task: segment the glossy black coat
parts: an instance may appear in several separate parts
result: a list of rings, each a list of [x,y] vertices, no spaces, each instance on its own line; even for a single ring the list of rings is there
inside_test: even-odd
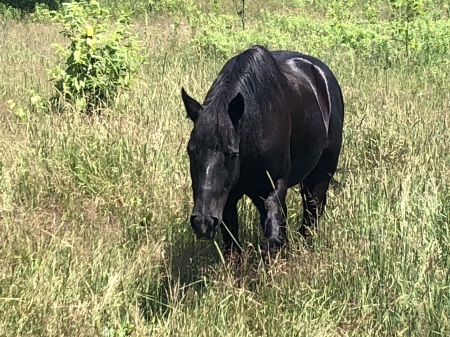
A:
[[[251,199],[259,211],[264,236],[263,249],[280,248],[286,241],[286,194],[289,187],[300,184],[302,192],[304,217],[299,231],[304,235],[308,235],[310,227],[314,226],[324,209],[329,182],[336,169],[341,148],[344,113],[344,104],[340,87],[334,75],[326,65],[317,59],[297,52],[287,51],[270,52],[261,46],[253,46],[227,62],[212,85],[202,105],[182,90],[182,97],[187,113],[194,125],[188,145],[194,202],[191,225],[199,238],[213,238],[217,229],[221,226],[225,249],[239,249],[237,202],[245,194]]]

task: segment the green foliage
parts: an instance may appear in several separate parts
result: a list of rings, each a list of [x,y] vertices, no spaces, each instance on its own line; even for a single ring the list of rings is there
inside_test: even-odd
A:
[[[110,22],[111,16],[109,10],[101,7],[97,1],[81,1],[77,3],[64,3],[62,13],[56,19],[64,24],[62,33],[70,42],[69,46],[65,48],[56,44],[57,51],[66,61],[66,68],[56,67],[51,72],[52,78],[55,82],[55,87],[58,93],[54,98],[55,103],[61,103],[61,99],[75,104],[77,108],[88,111],[110,105],[121,91],[129,88],[143,60],[137,42],[137,35],[130,32],[129,15],[122,13],[115,23]]]
[[[427,16],[425,12],[431,5],[429,1],[421,0],[408,1],[404,0],[395,1],[386,8],[372,4],[361,6],[354,0],[343,0],[327,5],[319,1],[313,2],[322,10],[326,10],[326,20],[320,20],[304,15],[289,15],[260,11],[258,24],[247,24],[248,28],[243,31],[238,15],[206,14],[200,11],[188,19],[195,36],[189,41],[196,53],[225,58],[253,44],[263,44],[270,48],[289,48],[317,54],[335,50],[362,58],[385,69],[401,63],[406,59],[417,64],[424,64],[446,62],[449,58],[450,33],[448,19]],[[389,11],[390,15],[387,19],[381,21],[382,11]],[[301,41],[301,45],[296,44],[292,41]],[[431,7],[435,13],[438,8]],[[355,12],[360,16],[355,18]]]
[[[430,0],[391,0],[393,11],[392,15],[396,18],[394,19],[405,22],[409,22],[416,18],[421,16],[426,13],[426,9],[430,4]]]
[[[251,45],[258,44],[263,45],[270,49],[280,49],[290,44],[294,35],[298,37],[303,27],[308,25],[308,19],[304,20],[299,17],[292,17],[263,12],[262,15],[264,24],[242,29],[242,25],[241,18],[236,15],[216,15],[210,14],[206,15],[200,12],[191,17],[189,22],[194,32],[194,36],[190,41],[190,45],[198,55],[208,55],[223,59]]]
[[[33,22],[49,23],[54,19],[61,15],[58,11],[50,9],[47,5],[43,4],[36,4],[34,12],[30,14],[30,18],[31,18]]]
[[[197,54],[213,55],[214,56],[225,57],[234,50],[236,38],[237,37],[236,30],[239,23],[237,17],[228,15],[215,15],[213,14],[207,15],[197,10],[196,14],[189,17],[189,23],[193,30],[194,36],[190,43],[191,47],[193,47]]]
[[[48,41],[54,41],[59,27],[48,22],[56,14],[43,5],[36,7],[32,21],[3,23],[0,35],[0,107],[0,238],[2,245],[0,251],[0,336],[250,336],[450,336],[450,154],[446,140],[450,138],[449,72],[450,28],[447,0],[430,1],[407,19],[389,0],[360,1],[324,0],[247,1],[245,31],[241,24],[239,1],[212,0],[193,0],[182,16],[177,8],[152,12],[134,28],[143,34],[151,63],[138,69],[144,80],[128,99],[120,99],[113,109],[118,113],[91,117],[47,114],[47,96],[53,89],[44,70],[57,62],[55,55],[48,55]],[[324,60],[338,77],[346,102],[345,137],[337,176],[340,186],[329,190],[329,204],[320,224],[313,250],[305,249],[297,233],[301,212],[301,197],[293,190],[288,196],[289,247],[286,259],[274,261],[267,269],[253,250],[261,238],[259,215],[247,198],[239,202],[241,232],[247,253],[238,268],[221,264],[213,242],[196,242],[188,224],[192,205],[188,159],[184,150],[192,124],[184,117],[179,89],[183,84],[197,98],[202,98],[227,58],[253,43],[310,53]],[[74,36],[79,37],[80,60],[86,63],[86,24],[93,27],[92,39],[98,39],[99,28],[91,17],[85,16]],[[110,10],[113,19],[120,15],[119,2],[104,0],[101,4]],[[408,19],[408,40],[401,28]],[[68,49],[63,61],[76,54]],[[112,22],[102,17],[100,24]]]
[[[394,33],[394,38],[402,44],[403,44],[406,57],[409,57],[410,49],[415,47],[413,42],[414,38],[412,35],[412,29],[411,25],[415,19],[420,18],[425,12],[425,7],[428,0],[391,0],[393,10],[391,15],[393,19],[391,27]]]
[[[106,326],[103,331],[103,336],[108,337],[125,337],[130,336],[134,328],[132,324],[128,323],[127,323],[122,326],[120,326],[116,328],[110,326]]]
[[[63,1],[65,0],[2,0],[2,3],[8,7],[14,8],[26,13],[32,12],[34,11],[36,6],[40,5],[44,5],[48,7],[49,9],[54,10],[58,9]]]
[[[353,11],[354,13],[356,3],[355,0],[343,0],[341,1],[333,1],[328,3],[330,4],[327,4],[328,12],[329,15],[333,20],[338,21],[349,20],[352,16]]]
[[[105,6],[109,8],[113,9],[113,12],[124,10],[124,11],[131,12],[135,15],[141,15],[145,13],[150,14],[162,14],[184,13],[189,6],[192,5],[192,0],[140,0],[130,1],[114,0],[105,1]]]
[[[145,14],[155,15],[163,13],[164,14],[186,13],[193,4],[192,0],[117,0],[105,0],[101,2],[102,7],[109,9],[112,16],[120,16],[122,11],[132,14],[134,17]],[[38,12],[46,9],[50,11],[62,11],[63,3],[76,2],[80,2],[77,0],[37,0],[33,1],[25,0],[2,0],[0,4],[0,14],[4,17],[17,19],[27,17],[27,14],[31,14],[35,17],[39,16]]]
[[[0,3],[0,18],[5,19],[12,19],[17,20],[21,18],[22,14],[20,10],[16,8],[9,6],[3,3]]]
[[[13,100],[11,99],[7,101],[8,109],[8,111],[12,114],[17,118],[19,122],[24,123],[26,122],[28,118],[26,110],[19,106],[17,106],[17,103]]]

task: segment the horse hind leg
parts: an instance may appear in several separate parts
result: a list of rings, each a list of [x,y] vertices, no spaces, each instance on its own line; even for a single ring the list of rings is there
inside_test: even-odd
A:
[[[316,228],[319,219],[323,214],[327,199],[327,193],[331,179],[337,168],[338,156],[328,149],[325,149],[319,161],[315,167],[304,180],[300,183],[303,205],[303,218],[300,230],[301,235],[306,238],[311,237],[312,231]]]

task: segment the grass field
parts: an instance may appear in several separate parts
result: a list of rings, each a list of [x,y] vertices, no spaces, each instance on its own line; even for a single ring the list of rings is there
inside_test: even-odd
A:
[[[297,233],[301,215],[301,199],[297,189],[290,190],[288,204],[288,231],[292,243],[286,255],[266,267],[251,246],[257,246],[261,237],[257,212],[245,198],[239,205],[243,240],[249,249],[241,266],[223,265],[214,242],[196,242],[188,221],[192,205],[186,146],[191,126],[182,107],[180,89],[182,85],[200,101],[225,61],[235,50],[212,54],[205,48],[206,35],[196,35],[189,20],[163,16],[135,20],[148,59],[135,88],[113,108],[94,118],[75,114],[53,114],[35,110],[30,102],[30,89],[44,97],[50,96],[53,88],[46,71],[58,62],[49,44],[63,41],[58,35],[59,27],[51,24],[3,20],[0,29],[0,336],[421,336],[450,336],[450,66],[450,45],[441,53],[405,57],[387,66],[383,59],[364,57],[347,46],[318,44],[312,28],[287,36],[275,19],[265,24],[265,15],[258,6],[249,4],[246,29],[265,36],[269,48],[288,48],[311,53],[328,63],[342,85],[346,107],[343,148],[336,180],[340,183],[329,191],[329,202],[312,248],[306,250]],[[299,14],[306,20],[328,23],[321,6],[310,12],[293,1],[268,5],[274,16],[289,18]],[[239,51],[253,43],[252,33],[232,45]],[[198,32],[217,21],[195,23]],[[224,33],[220,39],[225,47],[234,42]],[[450,28],[448,15],[443,24]],[[348,18],[348,25],[358,18]]]

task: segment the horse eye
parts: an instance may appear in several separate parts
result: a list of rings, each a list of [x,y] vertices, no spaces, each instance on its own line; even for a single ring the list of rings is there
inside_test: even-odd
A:
[[[193,146],[187,146],[186,150],[188,154],[190,154],[194,152],[195,152],[195,147]]]
[[[239,156],[239,152],[230,152],[226,154],[226,156],[232,159],[234,159],[238,157]]]

